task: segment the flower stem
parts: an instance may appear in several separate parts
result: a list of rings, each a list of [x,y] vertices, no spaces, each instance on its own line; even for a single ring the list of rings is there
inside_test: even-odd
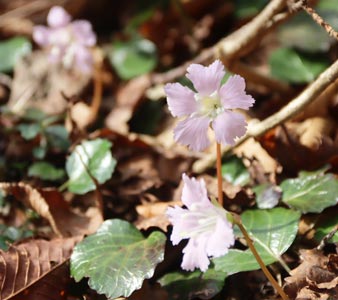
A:
[[[240,216],[236,214],[232,214],[235,223],[240,229],[251,251],[255,257],[257,261],[265,275],[272,285],[282,298],[284,300],[289,300],[288,296],[285,293],[281,287],[273,277],[267,268],[259,255],[250,238],[248,233],[242,223]]]
[[[223,196],[222,181],[223,181],[222,177],[222,173],[221,169],[222,165],[221,161],[222,157],[221,152],[221,144],[217,143],[216,142],[217,156],[217,165],[216,163],[217,169],[218,189],[218,200],[219,204],[223,207]]]

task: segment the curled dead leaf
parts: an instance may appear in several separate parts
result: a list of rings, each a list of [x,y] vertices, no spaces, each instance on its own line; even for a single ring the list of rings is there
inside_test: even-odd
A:
[[[62,194],[54,189],[42,189],[38,190],[27,184],[22,182],[14,183],[1,182],[0,187],[6,194],[11,194],[19,201],[23,202],[26,206],[30,207],[49,222],[54,232],[59,236],[71,236],[84,235],[94,233],[103,221],[103,220],[97,208],[92,208],[87,211],[87,215],[80,215],[71,211],[69,205],[63,198]],[[95,209],[96,213],[91,212]]]

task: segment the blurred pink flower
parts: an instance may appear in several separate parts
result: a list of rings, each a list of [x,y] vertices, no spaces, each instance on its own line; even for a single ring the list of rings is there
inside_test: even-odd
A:
[[[170,221],[173,225],[173,229],[171,239],[173,245],[177,245],[182,239],[190,239],[183,251],[183,260],[181,266],[184,270],[193,271],[196,267],[205,273],[210,263],[208,256],[217,257],[224,255],[228,252],[229,247],[233,245],[235,240],[232,225],[227,218],[228,212],[217,204],[212,204],[208,198],[206,186],[204,180],[197,180],[194,178],[189,178],[187,175],[183,174],[182,178],[184,182],[182,197],[182,202],[188,209],[184,209],[178,206],[168,208],[167,215]]]
[[[208,147],[210,143],[207,133],[210,124],[215,133],[217,143],[229,145],[234,145],[234,141],[236,137],[242,137],[245,133],[247,124],[243,115],[232,111],[232,109],[247,109],[252,106],[255,101],[251,96],[246,94],[245,89],[245,79],[238,75],[230,76],[226,83],[221,86],[221,81],[225,74],[224,67],[221,61],[217,60],[207,67],[197,64],[192,64],[188,67],[186,77],[192,81],[196,92],[178,83],[170,83],[165,85],[165,89],[169,110],[174,117],[180,117],[187,116],[187,118],[179,122],[174,131],[174,137],[177,142],[187,146],[192,150],[201,151]]]
[[[47,23],[49,27],[38,25],[40,26],[34,26],[33,33],[33,38],[36,43],[42,47],[48,49],[50,61],[54,63],[62,63],[65,68],[69,69],[74,67],[84,72],[89,72],[92,70],[93,60],[90,48],[96,44],[96,36],[92,29],[91,22],[84,20],[79,20],[71,22],[71,17],[61,6],[55,6],[51,8],[47,17]]]

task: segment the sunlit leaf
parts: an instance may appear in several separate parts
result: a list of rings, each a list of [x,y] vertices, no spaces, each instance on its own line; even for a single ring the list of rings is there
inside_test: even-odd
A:
[[[224,179],[233,184],[243,186],[249,183],[250,179],[250,175],[247,169],[243,163],[241,159],[236,156],[232,156],[230,157],[229,157],[223,162],[222,167],[222,175]]]
[[[78,281],[85,277],[89,278],[89,286],[100,294],[104,294],[109,298],[116,298],[121,296],[128,297],[135,290],[139,289],[145,279],[152,277],[156,265],[162,261],[164,256],[164,249],[166,238],[163,233],[156,231],[152,233],[146,238],[131,224],[125,221],[114,219],[105,221],[98,230],[97,233],[86,238],[75,247],[71,259],[71,273],[75,280]]]
[[[109,57],[111,62],[117,73],[122,79],[127,80],[132,78],[146,73],[151,71],[156,67],[157,61],[156,47],[150,40],[140,38],[136,38],[126,42],[115,42],[112,49],[109,53]]]
[[[280,186],[283,192],[282,201],[291,207],[300,211],[303,213],[321,213],[325,208],[336,205],[338,201],[338,180],[331,174],[321,174],[313,173],[315,174],[300,173],[298,178],[284,180]]]
[[[53,165],[47,162],[36,162],[29,167],[28,171],[28,175],[33,177],[37,177],[44,180],[58,180],[64,177],[66,172],[62,169],[54,167]]]
[[[298,229],[298,224],[300,216],[299,212],[283,208],[275,208],[270,210],[249,210],[243,213],[242,218],[243,224],[249,233],[258,252],[266,265],[278,261],[283,263],[280,259],[281,255],[288,249],[295,239]],[[230,249],[228,254],[218,258],[212,259],[215,265],[215,269],[225,272],[229,275],[244,271],[254,270],[260,268],[255,258],[249,249],[243,251],[235,249]]]
[[[72,153],[68,158],[66,162],[66,170],[69,177],[68,188],[71,192],[79,194],[84,194],[95,189],[96,187],[90,175],[91,175],[101,184],[110,179],[115,168],[116,160],[113,158],[110,150],[111,144],[108,140],[102,139],[97,139],[89,141],[83,141],[80,145],[76,146]]]
[[[159,280],[160,284],[167,290],[169,296],[169,300],[184,299],[193,299],[197,298],[202,299],[210,299],[220,292],[224,285],[224,281],[227,275],[226,273],[219,271],[215,271],[214,267],[209,267],[209,269],[204,273],[200,271],[188,272],[175,272],[167,274]]]
[[[272,75],[277,78],[288,82],[295,83],[307,83],[313,81],[320,73],[326,69],[329,65],[328,60],[316,57],[309,57],[296,51],[292,49],[286,48],[279,48],[272,53],[269,60],[270,67]]]
[[[23,37],[15,37],[7,40],[1,41],[0,42],[0,72],[5,72],[12,71],[15,65],[15,64],[19,58],[31,52],[32,48],[31,42],[27,38]]]

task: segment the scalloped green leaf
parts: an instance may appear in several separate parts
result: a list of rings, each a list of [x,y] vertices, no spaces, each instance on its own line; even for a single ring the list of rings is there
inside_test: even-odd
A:
[[[295,239],[298,229],[298,225],[300,216],[299,212],[279,207],[269,210],[248,210],[242,214],[242,221],[249,234],[252,239],[257,250],[266,265],[279,261],[285,266],[280,256],[288,249]],[[228,254],[218,258],[213,259],[215,266],[215,270],[226,272],[230,275],[243,271],[255,270],[260,268],[253,255],[249,249],[243,251],[235,249],[230,249]]]
[[[138,37],[125,42],[118,41],[114,43],[113,48],[108,54],[108,56],[112,65],[115,69],[120,78],[127,80],[140,75],[147,73],[151,71],[156,67],[157,61],[157,50],[155,44],[148,40]]]
[[[298,13],[291,19],[280,27],[277,32],[278,38],[283,46],[296,48],[309,53],[322,52],[327,52],[335,41],[332,37],[330,37],[324,29],[313,21],[313,19],[306,12],[302,11]],[[336,30],[338,29],[338,16],[337,9],[338,5],[333,0],[329,0],[325,6],[324,2],[318,9],[318,14]],[[336,10],[333,9],[334,6]]]
[[[65,175],[65,171],[63,169],[57,168],[51,164],[47,162],[38,162],[34,163],[29,167],[28,172],[28,176],[42,178],[40,179],[47,180],[52,180],[50,181],[62,179]]]
[[[312,81],[322,72],[329,66],[329,62],[325,59],[318,57],[313,57],[302,54],[293,49],[289,48],[279,48],[272,53],[269,59],[269,62],[272,76],[276,78],[287,82],[300,84],[304,83],[308,83]]]
[[[166,238],[164,234],[158,231],[151,233],[149,237],[144,238],[140,231],[127,221],[112,219],[104,222],[96,233],[86,238],[75,247],[70,260],[71,264],[71,274],[77,282],[85,277],[89,278],[89,286],[100,294],[104,294],[109,298],[126,297],[130,296],[132,292],[140,288],[144,280],[152,277],[156,266],[163,260]]]
[[[300,173],[298,178],[288,179],[283,181],[280,186],[283,192],[282,201],[291,207],[300,211],[303,213],[321,213],[325,208],[336,205],[338,202],[338,181],[333,174],[307,173]]]
[[[227,273],[216,271],[213,267],[209,267],[209,269],[204,273],[200,271],[188,272],[175,272],[167,274],[160,279],[159,282],[167,291],[169,296],[168,300],[185,299],[193,299],[197,298],[204,299],[211,299],[222,290]]]
[[[18,59],[27,54],[31,52],[32,48],[32,45],[30,41],[25,37],[13,37],[15,38],[8,39],[0,42],[0,72],[7,72],[12,71]]]
[[[110,179],[114,170],[116,165],[116,161],[112,156],[110,149],[112,144],[108,140],[102,139],[96,139],[89,141],[83,141],[80,145],[76,146],[73,152],[68,158],[66,162],[66,171],[69,177],[69,180],[67,184],[69,191],[79,194],[83,194],[96,189],[96,186],[88,172],[101,184]]]
[[[227,158],[226,159],[222,164],[222,175],[224,179],[231,183],[235,185],[244,186],[250,182],[250,175],[242,160],[236,156],[234,155]]]
[[[314,239],[318,242],[319,242],[327,235],[333,231],[338,224],[338,219],[337,208],[335,211],[336,214],[332,216],[332,215],[328,218],[315,227],[315,232]],[[335,233],[330,240],[330,241],[334,243],[338,243],[338,232],[335,232]]]

